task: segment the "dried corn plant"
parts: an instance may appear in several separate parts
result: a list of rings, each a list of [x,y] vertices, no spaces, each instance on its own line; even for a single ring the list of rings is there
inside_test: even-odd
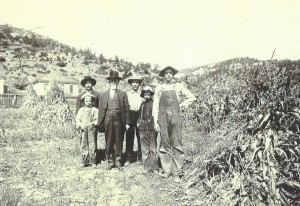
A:
[[[225,74],[216,81],[218,86],[201,94],[201,98],[194,106],[198,118],[194,125],[201,131],[209,131],[210,141],[210,151],[203,157],[196,158],[186,175],[184,185],[189,192],[185,198],[198,204],[205,205],[300,205],[300,136],[299,81],[296,75],[298,71],[296,67],[288,67],[277,62],[266,62],[248,70],[240,76],[233,72]],[[210,80],[201,82],[208,88],[213,88]],[[189,117],[184,116],[184,121],[190,121]]]
[[[24,110],[28,110],[31,117],[33,121],[40,125],[46,126],[55,125],[63,125],[74,122],[74,113],[71,109],[65,98],[63,91],[59,87],[57,83],[53,82],[50,89],[47,93],[44,99],[40,99],[33,90],[29,90],[28,94],[22,106]]]

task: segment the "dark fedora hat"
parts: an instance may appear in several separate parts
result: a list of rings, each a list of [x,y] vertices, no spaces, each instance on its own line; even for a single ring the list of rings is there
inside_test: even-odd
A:
[[[119,77],[119,75],[118,71],[110,71],[109,77],[107,77],[105,78],[109,80],[112,79],[116,79],[120,80],[123,78]]]
[[[92,85],[94,86],[96,84],[96,80],[90,76],[84,76],[84,79],[81,80],[81,85],[84,86],[85,86],[86,81],[91,81]]]
[[[143,99],[144,98],[144,94],[147,92],[149,92],[152,97],[154,94],[154,93],[153,89],[149,86],[145,86],[142,90],[140,95]]]
[[[171,69],[173,73],[173,75],[176,75],[179,71],[174,68],[170,66],[165,67],[163,70],[161,70],[158,75],[158,76],[163,77],[165,76],[165,71],[169,69]]]

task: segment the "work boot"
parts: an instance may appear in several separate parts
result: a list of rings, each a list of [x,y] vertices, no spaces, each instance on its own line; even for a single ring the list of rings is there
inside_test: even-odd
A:
[[[181,180],[180,176],[176,175],[173,180],[175,184],[176,183],[180,183],[181,181]]]
[[[123,170],[123,168],[120,162],[121,161],[117,161],[115,165],[116,165],[116,166],[119,170]]]
[[[124,165],[124,166],[128,166],[132,163],[128,160],[127,160]]]
[[[109,170],[113,168],[114,164],[115,163],[108,163],[107,166],[107,170]]]

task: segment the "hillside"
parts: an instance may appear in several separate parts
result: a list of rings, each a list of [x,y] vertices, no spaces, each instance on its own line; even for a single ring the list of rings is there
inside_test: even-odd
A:
[[[144,76],[147,83],[151,81],[149,78],[151,77],[153,72],[157,73],[158,65],[153,66],[149,63],[140,62],[135,65],[129,61],[123,59],[116,56],[112,58],[106,58],[103,53],[98,56],[88,48],[84,50],[71,47],[63,44],[55,40],[42,36],[30,31],[6,25],[0,25],[0,76],[4,76],[7,80],[8,86],[13,87],[15,82],[19,81],[32,82],[37,79],[42,77],[46,74],[56,71],[73,78],[79,81],[83,76],[89,74],[93,76],[98,80],[99,84],[98,83],[95,89],[102,90],[107,86],[105,78],[108,74],[110,69],[117,69],[124,78],[127,78],[135,73]]]
[[[177,75],[198,98],[189,108],[182,110],[183,135],[182,139],[185,153],[184,175],[180,183],[173,183],[172,178],[164,179],[156,175],[152,177],[142,175],[142,166],[135,162],[121,172],[115,169],[110,172],[105,170],[105,161],[100,161],[98,167],[83,169],[79,167],[78,135],[75,131],[70,107],[65,101],[57,101],[61,93],[58,88],[49,93],[49,97],[37,102],[37,94],[27,95],[30,104],[25,104],[19,109],[11,108],[2,110],[3,115],[0,124],[0,136],[3,155],[0,159],[0,181],[3,185],[0,189],[0,201],[8,205],[184,205],[300,205],[300,100],[300,61],[278,60],[262,61],[246,57],[231,59],[217,63],[184,70]],[[107,86],[105,78],[110,68],[118,69],[125,78],[134,72],[145,76],[150,83],[156,74],[157,64],[154,69],[147,62],[136,65],[118,58],[107,59],[101,54],[98,58],[88,49],[79,51],[57,42],[30,32],[4,25],[1,29],[0,38],[1,49],[0,58],[0,69],[13,86],[14,81],[25,78],[31,81],[44,75],[59,72],[79,80],[86,74],[91,74],[98,80],[97,89],[102,90]],[[101,133],[98,144],[100,154],[104,154],[105,139]],[[127,87],[126,81],[122,81],[122,88]],[[50,104],[43,104],[50,100]]]

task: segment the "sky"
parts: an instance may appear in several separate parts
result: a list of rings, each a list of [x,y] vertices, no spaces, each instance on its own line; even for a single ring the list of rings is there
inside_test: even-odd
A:
[[[70,46],[84,49],[89,48],[97,54],[103,53],[106,58],[117,56],[135,63],[140,62],[158,64],[162,67],[169,65],[181,69],[204,65],[238,57],[251,57],[263,60],[270,59],[275,48],[274,59],[287,59],[298,60],[300,55],[300,1],[293,0],[170,0],[47,0],[0,0],[0,24],[9,24],[16,27],[32,30],[37,33],[57,40]]]

